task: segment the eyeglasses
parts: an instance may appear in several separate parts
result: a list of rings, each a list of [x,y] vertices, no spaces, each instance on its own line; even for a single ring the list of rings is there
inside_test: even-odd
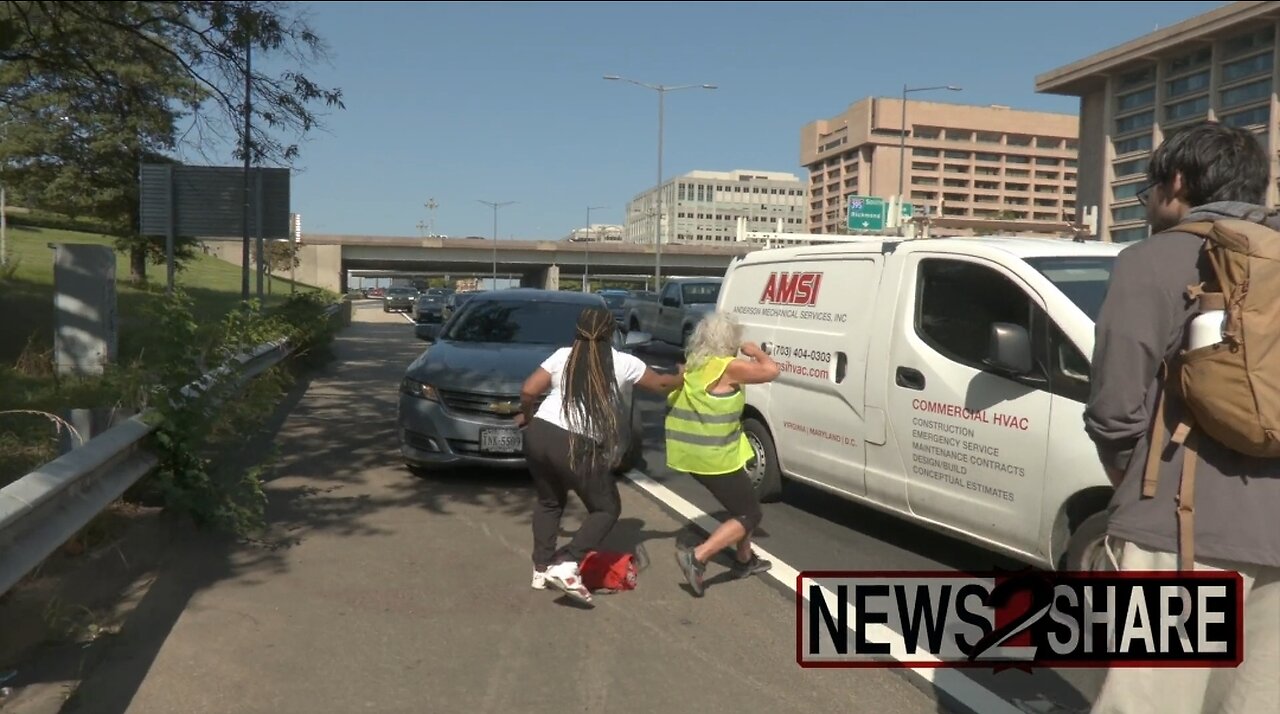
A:
[[[1141,205],[1146,206],[1147,204],[1147,196],[1150,191],[1160,184],[1158,181],[1149,184],[1142,188],[1135,196]]]

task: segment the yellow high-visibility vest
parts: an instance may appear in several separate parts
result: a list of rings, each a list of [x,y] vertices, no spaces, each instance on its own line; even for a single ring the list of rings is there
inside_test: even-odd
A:
[[[716,396],[708,393],[707,388],[717,382],[734,357],[716,357],[685,373],[682,387],[668,395],[668,411],[665,421],[667,466],[673,470],[700,475],[725,475],[740,469],[753,458],[753,452],[742,430],[741,415],[745,402],[744,386],[740,386],[732,395]]]

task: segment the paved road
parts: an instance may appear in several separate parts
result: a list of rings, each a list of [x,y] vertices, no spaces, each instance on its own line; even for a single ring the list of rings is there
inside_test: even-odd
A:
[[[670,554],[687,525],[629,484],[623,489],[624,517],[610,537],[612,548],[643,543],[654,560],[636,591],[599,598],[595,610],[582,610],[554,592],[529,589],[531,489],[525,474],[475,473],[419,479],[400,466],[395,436],[396,387],[405,366],[423,348],[402,316],[382,314],[376,302],[360,302],[354,323],[337,341],[338,359],[301,394],[274,438],[282,456],[277,475],[268,485],[272,531],[261,543],[229,545],[212,538],[198,541],[162,572],[104,663],[89,675],[67,712],[157,712],[555,712],[871,712],[889,714],[947,711],[945,707],[901,673],[882,670],[803,670],[794,665],[794,605],[766,578],[722,583],[697,600],[686,592]],[[807,525],[770,510],[771,533]],[[831,524],[826,542],[841,542],[843,525]],[[582,511],[572,510],[565,525],[572,530]]]

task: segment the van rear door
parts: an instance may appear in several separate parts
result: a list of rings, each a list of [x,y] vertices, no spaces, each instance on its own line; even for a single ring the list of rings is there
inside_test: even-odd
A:
[[[1049,340],[1044,324],[1043,299],[1008,267],[976,256],[923,252],[907,255],[890,353],[888,412],[906,478],[908,508],[918,516],[1024,552],[1037,551],[1052,398],[1047,379]],[[1006,323],[1026,330],[1031,344],[1031,373],[1013,376],[988,364],[993,323]]]

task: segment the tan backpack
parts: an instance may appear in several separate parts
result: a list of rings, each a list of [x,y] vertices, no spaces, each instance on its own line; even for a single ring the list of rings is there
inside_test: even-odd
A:
[[[1142,487],[1142,497],[1155,497],[1164,440],[1165,390],[1172,389],[1186,403],[1186,415],[1174,431],[1171,441],[1184,447],[1177,506],[1180,570],[1194,570],[1194,480],[1197,457],[1197,430],[1238,453],[1265,458],[1280,458],[1280,233],[1265,225],[1235,218],[1181,225],[1175,229],[1205,238],[1203,253],[1212,273],[1203,282],[1188,286],[1187,298],[1198,301],[1200,311],[1223,310],[1226,315],[1221,343],[1180,352],[1174,359],[1162,365],[1162,388],[1153,425]]]

